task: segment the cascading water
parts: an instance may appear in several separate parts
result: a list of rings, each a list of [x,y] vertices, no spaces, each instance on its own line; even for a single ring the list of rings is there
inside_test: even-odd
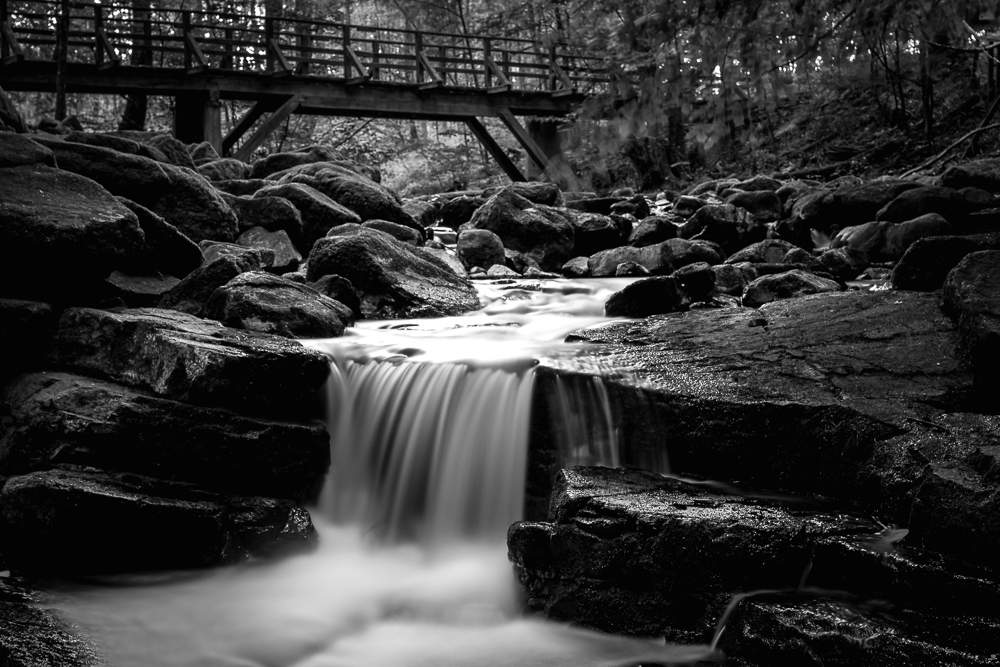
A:
[[[705,656],[705,649],[607,636],[519,616],[518,590],[504,552],[505,529],[521,516],[535,364],[571,331],[602,320],[603,302],[621,281],[564,286],[559,292],[485,287],[486,310],[471,316],[413,323],[370,323],[340,339],[308,343],[330,355],[333,370],[328,388],[328,423],[332,444],[332,468],[313,516],[322,540],[316,552],[273,563],[254,563],[207,573],[122,578],[117,586],[93,586],[60,591],[60,608],[99,641],[111,667],[372,667],[497,665],[627,665],[685,662]],[[598,380],[585,380],[582,391],[557,383],[555,432],[568,463],[618,464],[617,432],[604,388]]]

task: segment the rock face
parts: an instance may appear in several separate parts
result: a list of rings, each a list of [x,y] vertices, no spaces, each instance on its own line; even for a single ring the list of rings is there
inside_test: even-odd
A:
[[[300,415],[329,375],[328,362],[323,355],[284,338],[226,328],[219,324],[169,310],[143,309],[109,311],[75,308],[66,311],[61,318],[57,334],[55,355],[59,364],[147,390],[163,397],[201,405],[225,407],[271,415]]]
[[[353,322],[354,316],[348,307],[308,287],[271,274],[260,272],[247,272],[239,275],[214,291],[204,308],[204,316],[221,322],[228,327],[294,338],[327,338],[341,336],[346,326]]]
[[[279,197],[291,202],[299,212],[302,220],[302,230],[300,235],[293,230],[285,230],[291,232],[293,240],[304,252],[311,248],[315,241],[325,236],[330,229],[344,224],[361,222],[361,218],[353,212],[310,186],[300,183],[286,183],[262,188],[254,194],[253,199]]]
[[[497,193],[475,212],[472,218],[462,229],[484,229],[495,233],[501,240],[505,248],[509,248],[523,252],[535,259],[544,270],[558,270],[564,262],[574,256],[573,251],[575,240],[573,223],[554,209],[533,203],[508,188]]]
[[[376,230],[361,228],[354,236],[330,237],[319,240],[313,248],[308,265],[307,278],[312,283],[327,275],[339,275],[349,280],[360,295],[362,313],[369,319],[383,319],[425,317],[461,314],[481,307],[476,291],[465,279],[459,277],[445,264],[422,249],[412,247]]]
[[[727,254],[735,252],[752,243],[763,240],[767,229],[750,213],[731,204],[724,205],[710,205],[699,208],[678,230],[678,236],[684,239],[691,239],[711,241],[719,244]]]
[[[220,497],[187,485],[128,474],[103,472],[86,468],[67,467],[21,475],[7,479],[0,493],[0,524],[3,528],[5,550],[9,565],[18,571],[72,574],[137,571],[173,568],[196,568],[231,563],[314,542],[315,533],[307,513],[290,501],[248,497]]]
[[[305,183],[355,213],[361,221],[374,220],[385,220],[406,226],[421,232],[423,228],[403,208],[402,203],[394,193],[372,180],[347,171],[324,168],[311,173],[292,174],[281,179],[284,183]]]
[[[0,169],[0,244],[4,249],[3,275],[8,294],[20,292],[25,295],[59,299],[59,293],[82,279],[103,278],[117,268],[137,259],[142,251],[145,236],[135,215],[97,184],[86,178],[42,165]],[[24,276],[37,274],[32,280],[25,280]],[[45,266],[45,272],[35,271],[38,266]]]
[[[42,667],[46,665],[58,665],[62,667],[98,667],[105,664],[94,644],[74,630],[53,610],[46,608],[47,597],[31,589],[22,581],[16,578],[5,577],[0,579],[0,653],[9,667]]]
[[[634,282],[611,296],[605,305],[605,314],[610,317],[626,317],[637,318],[672,312],[682,308],[684,301],[678,281],[670,276],[648,278]]]
[[[944,309],[957,321],[963,354],[968,358],[973,372],[977,390],[985,393],[991,393],[1000,387],[1000,361],[1000,250],[986,250],[972,253],[964,257],[948,275],[944,283],[943,302]]]
[[[896,289],[930,291],[938,289],[942,286],[947,275],[966,255],[981,250],[1000,249],[1000,233],[964,236],[942,236],[926,238],[917,241],[910,247],[893,269],[892,276],[892,286]]]
[[[129,198],[155,212],[195,242],[206,240],[232,241],[237,236],[237,218],[219,194],[208,182],[193,171],[140,156],[126,154],[107,148],[53,139],[38,138],[40,142],[52,150],[61,169],[71,171],[96,181],[113,194]]]
[[[880,523],[780,498],[734,494],[730,487],[687,483],[646,472],[600,468],[573,468],[559,473],[548,521],[516,523],[508,533],[508,549],[520,579],[528,588],[528,606],[555,618],[610,632],[665,637],[667,641],[708,642],[733,595],[761,591],[781,591],[794,598],[834,590],[861,601],[884,596],[927,624],[954,614],[964,617],[963,624],[986,631],[996,624],[979,616],[1000,598],[1000,586],[983,572],[968,570],[916,549],[893,545]],[[1000,644],[995,635],[978,643],[984,658],[995,652]],[[908,646],[904,624],[900,636],[883,638],[897,650]],[[743,626],[740,619],[732,619],[725,632],[738,637]],[[741,656],[735,640],[729,658],[739,661]],[[868,617],[861,605],[854,612],[858,620]],[[962,605],[966,595],[977,601],[972,608]],[[832,665],[860,664],[830,660],[818,664]],[[952,637],[950,650],[965,643]],[[873,647],[866,650],[877,654],[886,649]],[[870,622],[877,623],[880,615],[871,613]]]
[[[52,151],[26,136],[9,132],[0,132],[0,168],[23,166],[38,164],[43,164],[50,167],[56,168],[55,158]]]
[[[117,200],[135,214],[144,235],[143,248],[137,256],[121,268],[136,274],[148,274],[162,272],[182,278],[201,265],[203,258],[201,249],[190,239],[161,217],[144,207],[120,196]]]
[[[499,237],[491,231],[483,229],[470,229],[460,233],[457,240],[456,253],[466,270],[470,270],[477,266],[487,270],[495,264],[505,265],[505,257],[503,244]]]
[[[50,372],[24,375],[9,386],[3,398],[10,425],[0,440],[0,475],[11,476],[62,464],[84,465],[194,483],[207,490],[234,495],[258,495],[307,501],[315,498],[329,462],[329,439],[324,427],[248,417],[227,410],[192,406],[112,383],[70,374]]]
[[[274,253],[271,249],[251,248],[230,244],[216,244],[207,247],[203,264],[184,278],[181,282],[164,295],[157,306],[194,315],[201,315],[205,305],[215,290],[242,273],[249,271],[259,271],[272,266]]]
[[[820,277],[802,270],[796,269],[782,273],[762,276],[749,283],[744,292],[742,301],[744,306],[755,307],[778,300],[799,297],[805,295],[839,291],[843,288],[835,281]]]

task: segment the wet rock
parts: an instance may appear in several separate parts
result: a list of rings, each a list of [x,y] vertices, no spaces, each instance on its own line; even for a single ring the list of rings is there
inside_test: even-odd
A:
[[[605,314],[610,317],[622,317],[639,318],[676,311],[685,307],[682,291],[678,280],[669,276],[659,276],[639,280],[614,293],[605,304]]]
[[[24,375],[7,388],[2,400],[10,421],[0,441],[0,475],[11,476],[64,464],[76,464],[194,483],[205,489],[227,494],[265,496],[310,501],[316,497],[329,463],[329,437],[322,425],[285,422],[244,416],[227,410],[189,405],[105,381],[70,374],[53,372]]]
[[[522,277],[522,276],[505,265],[495,264],[488,268],[486,272],[486,277],[493,279],[509,279]]]
[[[164,133],[140,131],[120,131],[114,133],[115,135],[131,139],[156,151],[163,156],[168,164],[196,171],[196,166],[186,145],[168,133]]]
[[[204,141],[195,145],[189,146],[189,152],[193,161],[199,166],[205,163],[220,159],[221,157],[211,142]]]
[[[734,193],[725,199],[726,203],[742,208],[750,212],[761,223],[774,222],[783,218],[783,204],[780,198],[773,190],[767,189]]]
[[[876,214],[876,220],[899,223],[935,213],[954,225],[961,225],[970,211],[969,206],[964,197],[953,189],[931,186],[922,186],[903,191]]]
[[[424,246],[424,236],[423,232],[416,229],[385,220],[369,220],[362,223],[362,227],[375,229],[383,232],[403,242],[413,246]]]
[[[798,247],[790,242],[778,239],[767,239],[749,245],[726,258],[725,263],[734,264],[743,262],[758,263],[781,263],[786,253]]]
[[[767,229],[754,216],[745,210],[729,204],[708,205],[701,208],[678,229],[678,236],[683,239],[710,241],[719,244],[727,254],[735,252],[751,244],[764,239]]]
[[[628,246],[610,249],[595,254],[588,259],[589,274],[595,277],[604,277],[614,275],[618,265],[627,262],[634,262],[643,266],[655,275],[662,275],[672,273],[674,269],[672,248],[665,242],[659,244],[638,248]]]
[[[953,233],[953,227],[945,218],[936,213],[929,213],[919,217],[892,225],[885,228],[883,241],[880,250],[881,257],[894,260],[901,258],[910,245],[922,238],[934,236],[946,236]]]
[[[640,194],[631,196],[626,200],[617,202],[611,205],[609,214],[631,215],[638,219],[642,219],[648,217],[651,213],[650,208],[645,196]]]
[[[204,260],[201,266],[186,276],[159,301],[158,307],[200,316],[214,290],[244,272],[265,270],[273,264],[274,258],[273,250],[261,248],[250,248],[232,244],[212,244],[203,250]]]
[[[715,277],[715,293],[737,296],[742,296],[747,284],[757,277],[757,272],[753,270],[751,265],[738,266],[729,264],[722,264],[711,267]]]
[[[943,309],[957,322],[963,355],[968,359],[973,370],[976,389],[981,392],[993,392],[1000,386],[1000,250],[983,250],[966,255],[948,275],[944,283],[943,296]]]
[[[574,228],[574,245],[572,251],[573,256],[589,256],[601,251],[620,246],[626,237],[619,226],[611,217],[593,213],[570,211],[569,218]]]
[[[239,160],[231,158],[223,158],[201,164],[197,168],[198,173],[206,178],[210,181],[215,181],[238,180],[246,177],[250,169],[248,165]]]
[[[317,537],[307,513],[291,501],[256,497],[228,497],[210,493],[189,485],[143,477],[129,473],[114,473],[74,467],[35,472],[9,478],[0,492],[0,523],[5,531],[5,549],[10,567],[15,572],[70,575],[151,570],[200,568],[232,563],[281,551],[309,548]]]
[[[232,241],[237,236],[237,218],[216,190],[195,172],[140,156],[124,154],[111,149],[47,138],[38,138],[40,142],[52,150],[61,169],[80,174],[97,182],[113,194],[128,198],[158,214],[195,242],[206,240]]]
[[[641,265],[634,262],[623,262],[616,267],[615,274],[616,277],[642,277],[651,275],[648,269]]]
[[[237,240],[237,245],[252,248],[263,249],[273,253],[273,260],[268,268],[275,273],[281,274],[296,270],[302,261],[302,256],[296,249],[287,232],[283,230],[269,231],[262,227],[254,227],[243,232]]]
[[[968,161],[961,164],[949,167],[940,177],[939,185],[946,188],[961,189],[967,187],[974,187],[993,193],[1000,193],[1000,160],[993,158]]]
[[[805,295],[839,291],[843,289],[840,284],[832,280],[820,277],[805,271],[796,269],[782,273],[761,276],[749,283],[744,292],[742,300],[744,306],[755,308],[773,301],[800,297]]]
[[[593,197],[565,200],[565,208],[583,212],[605,215],[610,215],[614,205],[622,202],[626,199],[622,197]]]
[[[870,257],[881,259],[881,250],[884,244],[886,229],[893,223],[885,222],[872,221],[862,224],[849,226],[840,230],[831,241],[830,248],[849,247],[864,253]]]
[[[715,289],[716,275],[711,266],[704,261],[684,266],[678,269],[671,275],[677,281],[680,291],[684,294],[686,303],[702,302],[709,301]]]
[[[490,231],[483,229],[470,229],[459,233],[456,248],[456,255],[467,271],[476,266],[487,268],[497,264],[506,264],[505,250],[500,237]]]
[[[958,618],[909,612],[887,612],[879,607],[867,608],[851,599],[841,600],[788,593],[757,596],[740,600],[719,645],[730,662],[748,667],[763,667],[776,664],[793,664],[805,667],[851,667],[864,664],[983,666],[993,663],[997,647],[991,639],[1000,628],[994,619]]]
[[[144,236],[135,215],[97,184],[86,178],[42,165],[0,169],[0,245],[4,250],[4,262],[0,274],[5,282],[7,295],[64,301],[64,294],[83,279],[100,279],[138,256],[143,246]],[[45,267],[44,271],[37,270],[40,265]]]
[[[452,198],[442,205],[440,212],[440,219],[441,225],[457,230],[463,224],[470,221],[474,213],[488,200],[485,197],[464,195]]]
[[[16,352],[7,356],[0,372],[0,386],[5,385],[8,381],[19,373],[42,363],[48,354],[56,323],[56,317],[50,304],[39,302],[0,298],[0,347],[5,350]]]
[[[409,214],[405,211],[398,196],[390,190],[367,178],[330,169],[322,169],[311,175],[301,174],[283,178],[283,182],[302,183],[309,185],[359,216],[361,221],[374,220],[385,220],[409,227],[422,233],[423,227]]]
[[[776,179],[763,175],[758,175],[751,178],[737,182],[734,187],[748,192],[767,191],[776,191],[782,187],[782,182]]]
[[[0,576],[0,654],[3,658],[5,667],[98,667],[105,664],[95,644],[64,621],[51,607],[51,599],[30,587],[20,578]]]
[[[162,300],[163,296],[179,284],[180,279],[170,275],[132,275],[115,270],[104,282],[105,289],[104,294],[110,299],[120,299],[122,304],[130,308],[149,307],[154,307]]]
[[[527,181],[529,182],[514,182],[509,186],[513,192],[524,198],[537,204],[556,207],[561,206],[563,202],[560,188],[555,183]],[[488,197],[496,193],[488,193]]]
[[[878,212],[906,191],[920,187],[918,183],[902,180],[885,179],[854,186],[841,187],[824,205],[829,207],[830,222],[841,228],[859,224],[878,219]],[[917,216],[913,215],[903,219],[910,219]]]
[[[667,218],[651,216],[642,220],[628,236],[628,245],[635,247],[643,247],[662,242],[677,236],[677,226]]]
[[[225,193],[237,196],[250,196],[263,187],[274,184],[272,181],[261,179],[243,179],[239,180],[235,180],[217,181],[212,184],[220,193]]]
[[[346,173],[362,174],[367,177],[377,181],[377,171],[366,166],[346,160],[334,147],[319,145],[312,145],[298,150],[268,155],[254,163],[250,178],[258,179],[277,176],[281,172],[297,167],[319,163],[331,166],[335,165],[344,169]]]
[[[1000,249],[1000,234],[982,234],[966,236],[945,236],[929,237],[918,240],[909,247],[892,271],[892,285],[894,289],[932,291],[940,288],[949,272],[969,253],[989,249]]]
[[[203,260],[202,250],[193,241],[164,219],[147,208],[123,197],[116,197],[118,201],[135,214],[144,235],[143,247],[134,259],[123,264],[121,268],[128,272],[139,275],[151,275],[161,272],[181,279],[200,266]]]
[[[843,281],[855,280],[869,265],[868,255],[863,251],[847,246],[828,250],[820,255],[818,261],[830,274]]]
[[[517,273],[522,274],[531,269],[536,269],[541,270],[536,260],[522,252],[508,248],[504,248],[505,264]]]
[[[202,316],[222,322],[228,327],[292,338],[328,338],[341,336],[346,326],[353,324],[354,314],[347,306],[326,296],[307,286],[265,272],[246,272],[237,276],[215,290],[205,305]]]
[[[323,276],[315,282],[308,284],[316,291],[346,306],[352,311],[354,321],[363,318],[360,299],[351,282],[342,276],[332,274]]]
[[[310,186],[302,183],[287,183],[268,186],[259,190],[253,195],[253,199],[280,197],[290,202],[299,212],[302,222],[301,234],[288,230],[293,241],[299,248],[308,251],[317,240],[325,236],[330,229],[346,224],[358,224],[362,221],[358,215]]]
[[[575,278],[590,277],[590,271],[588,263],[589,257],[576,257],[566,262],[561,269],[563,276],[570,278]]]
[[[665,241],[664,245],[670,248],[672,255],[672,263],[675,269],[694,263],[703,262],[713,265],[722,263],[725,259],[725,254],[718,244],[707,240],[690,240],[677,238]]]
[[[469,229],[486,229],[496,234],[506,247],[523,252],[535,259],[543,270],[558,269],[567,259],[571,258],[575,240],[573,224],[556,209],[534,204],[506,187],[491,198],[477,210],[470,221],[462,226],[462,230]]]
[[[310,282],[315,282],[325,275],[336,274],[349,280],[360,295],[362,313],[368,319],[385,319],[440,316],[461,314],[481,307],[476,291],[466,280],[457,276],[448,265],[424,249],[411,247],[381,232],[362,228],[354,236],[321,238],[313,248],[308,265],[307,275]]]
[[[323,355],[285,338],[227,328],[215,322],[168,310],[140,309],[109,311],[75,308],[62,314],[56,337],[55,361],[64,366],[151,391],[157,395],[198,405],[227,407],[240,411],[255,411],[269,415],[298,415],[308,410],[312,399],[329,374],[328,362]]]
[[[436,199],[420,199],[408,198],[403,200],[403,209],[424,227],[424,228],[437,225],[439,220],[442,203]]]
[[[697,211],[709,203],[704,199],[689,195],[684,195],[675,200],[673,204],[673,211],[675,214],[685,218],[692,216]]]
[[[0,132],[0,168],[23,166],[38,164],[43,164],[50,167],[56,168],[55,158],[51,150],[34,141],[30,137],[10,132]]]
[[[158,149],[123,136],[113,134],[73,131],[64,135],[63,139],[66,141],[111,149],[122,153],[144,157],[166,164],[172,164],[167,155]]]

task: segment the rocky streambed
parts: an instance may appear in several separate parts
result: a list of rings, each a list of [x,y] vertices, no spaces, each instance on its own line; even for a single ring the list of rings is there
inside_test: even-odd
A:
[[[329,433],[315,420],[329,360],[294,339],[339,336],[358,319],[427,317],[468,313],[481,305],[468,278],[632,275],[640,279],[608,300],[608,315],[634,318],[579,331],[580,355],[545,360],[536,373],[526,519],[509,530],[508,549],[532,612],[599,630],[693,643],[717,641],[731,665],[997,664],[998,427],[996,413],[998,273],[997,207],[1000,166],[990,160],[962,165],[928,180],[821,183],[758,178],[715,181],[653,200],[627,193],[612,197],[566,193],[547,183],[403,201],[378,183],[378,173],[320,146],[271,156],[251,166],[160,136],[141,133],[29,135],[0,132],[0,239],[5,250],[0,295],[0,338],[6,351],[0,455],[0,612],[0,654],[8,665],[101,664],[100,654],[39,603],[39,578],[215,566],[307,550],[317,539],[307,509],[329,464]],[[555,382],[601,387],[626,470],[563,467],[574,444],[553,430]],[[425,227],[437,224],[460,230],[456,254],[429,238]],[[859,275],[874,279],[882,290],[846,289]],[[679,480],[650,473],[666,460]]]

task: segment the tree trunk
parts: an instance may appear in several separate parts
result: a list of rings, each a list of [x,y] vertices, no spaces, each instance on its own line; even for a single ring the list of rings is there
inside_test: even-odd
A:
[[[930,46],[926,40],[921,40],[920,50],[919,54],[920,60],[921,109],[925,136],[928,141],[933,137],[933,82],[930,69]]]
[[[150,10],[150,0],[133,0],[133,34],[142,35],[142,41],[133,46],[130,62],[133,66],[153,66],[152,37],[152,30]],[[126,97],[126,104],[118,125],[118,130],[144,130],[146,125],[148,109],[148,99],[146,95],[138,94],[133,94]]]
[[[68,37],[70,25],[70,9],[69,0],[60,0],[58,8],[55,55],[57,65],[56,69],[55,106],[55,120],[60,121],[65,120],[67,113],[68,55]]]

